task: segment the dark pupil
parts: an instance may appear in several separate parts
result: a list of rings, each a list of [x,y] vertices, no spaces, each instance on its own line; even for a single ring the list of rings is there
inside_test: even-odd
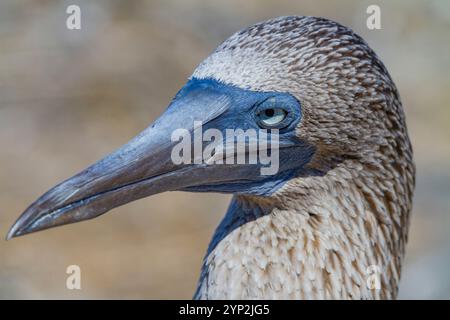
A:
[[[273,117],[274,115],[274,109],[266,109],[265,111],[265,115],[268,117]]]

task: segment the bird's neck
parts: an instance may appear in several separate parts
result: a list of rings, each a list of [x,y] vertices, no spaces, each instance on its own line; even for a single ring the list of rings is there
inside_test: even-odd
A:
[[[396,298],[401,262],[406,241],[407,223],[397,220],[399,208],[389,201],[389,194],[382,196],[374,193],[380,188],[370,188],[360,178],[336,181],[331,176],[325,183],[312,180],[300,182],[307,190],[300,185],[295,186],[296,193],[291,198],[283,197],[283,206],[272,206],[244,197],[234,197],[226,215],[214,234],[205,258],[195,298],[202,299],[365,299],[383,299]]]

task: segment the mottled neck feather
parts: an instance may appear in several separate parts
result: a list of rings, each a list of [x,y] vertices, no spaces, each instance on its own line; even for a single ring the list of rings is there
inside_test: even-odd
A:
[[[332,170],[322,177],[310,177],[298,179],[287,184],[276,203],[248,197],[234,197],[226,215],[214,234],[205,258],[195,298],[206,299],[391,299],[396,297],[401,266],[407,234],[411,190],[404,190],[407,181],[385,178],[377,172],[377,180],[370,168],[351,161]]]

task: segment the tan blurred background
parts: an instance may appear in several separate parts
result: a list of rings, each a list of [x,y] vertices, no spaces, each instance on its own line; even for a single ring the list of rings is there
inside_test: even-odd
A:
[[[417,185],[410,237],[400,292],[400,298],[450,298],[450,41],[450,1],[266,1],[246,0],[202,1],[198,0],[158,1],[29,1],[3,0],[0,4],[0,235],[2,239],[19,214],[44,191],[121,145],[152,122],[165,107],[199,62],[232,33],[255,22],[282,15],[311,15],[327,17],[351,27],[365,38],[385,62],[402,95],[418,168]],[[192,298],[202,260],[211,235],[226,209],[230,197],[216,194],[193,194],[176,192],[163,194],[131,203],[95,220],[55,229],[6,242],[0,239],[0,298]],[[66,7],[71,4],[79,4],[82,11],[82,31],[70,31],[65,28]],[[370,31],[365,27],[366,9],[369,4],[379,4],[382,10],[382,30]],[[66,290],[66,266],[78,264],[82,271],[82,291]]]

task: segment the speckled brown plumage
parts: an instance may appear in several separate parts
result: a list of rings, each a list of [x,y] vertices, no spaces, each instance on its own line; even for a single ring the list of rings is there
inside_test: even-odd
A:
[[[407,237],[414,185],[415,170],[402,107],[398,92],[384,65],[363,39],[347,28],[329,20],[311,17],[282,17],[257,24],[232,36],[198,67],[193,76],[199,78],[214,78],[225,83],[252,90],[289,92],[302,102],[303,118],[297,129],[297,135],[316,147],[317,151],[309,166],[326,173],[322,176],[300,177],[291,180],[270,197],[235,197],[227,214],[218,228],[205,258],[195,298],[206,299],[228,298],[301,299],[327,298],[360,299],[396,298]],[[381,289],[369,289],[366,284],[370,265],[380,269]]]

